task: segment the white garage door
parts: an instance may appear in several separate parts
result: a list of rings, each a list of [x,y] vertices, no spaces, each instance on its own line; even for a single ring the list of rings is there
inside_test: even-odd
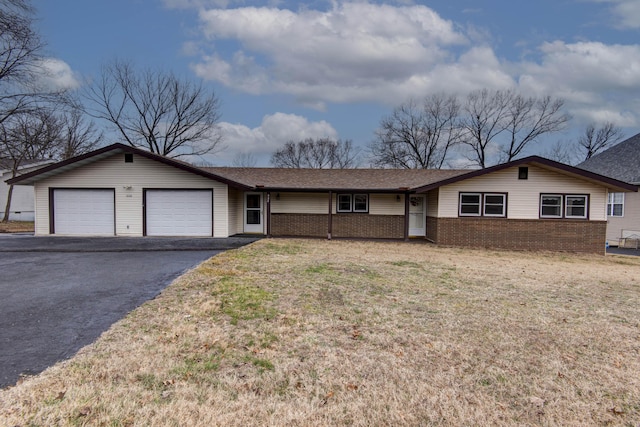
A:
[[[146,190],[146,235],[151,236],[212,236],[212,224],[213,220],[212,203],[213,194],[212,190]]]
[[[69,235],[114,235],[115,210],[114,212],[114,189],[53,189],[53,211],[54,215],[53,230],[54,234]]]

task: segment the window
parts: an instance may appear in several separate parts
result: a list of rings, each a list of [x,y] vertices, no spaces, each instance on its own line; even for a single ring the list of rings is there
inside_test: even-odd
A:
[[[459,216],[478,216],[501,217],[506,217],[506,194],[496,193],[460,193],[459,198]]]
[[[338,195],[338,202],[337,211],[340,212],[351,212],[352,198],[353,197],[349,194],[342,194]]]
[[[540,216],[543,218],[562,218],[562,195],[541,195],[541,207]]]
[[[356,212],[368,212],[368,196],[364,194],[355,194],[353,197],[353,211]]]
[[[480,216],[481,212],[481,193],[460,193],[459,216]]]
[[[586,196],[572,196],[567,195],[565,198],[565,216],[568,218],[587,218],[586,206],[587,204],[586,200]]]
[[[367,213],[368,211],[368,194],[338,194],[337,207],[337,212],[342,213],[346,212]]]
[[[505,208],[506,194],[484,194],[484,207],[483,212],[484,216],[492,216],[503,217],[506,215]]]
[[[579,219],[586,219],[588,216],[588,195],[572,195],[550,194],[541,194],[540,199],[540,218],[556,218]]]
[[[618,217],[624,217],[624,193],[608,193],[607,216]]]
[[[518,175],[518,179],[521,180],[527,180],[528,178],[528,167],[519,167]]]

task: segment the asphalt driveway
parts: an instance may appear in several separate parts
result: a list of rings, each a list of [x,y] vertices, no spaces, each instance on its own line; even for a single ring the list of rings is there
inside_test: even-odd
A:
[[[59,361],[71,357],[82,347],[92,342],[115,322],[146,301],[155,297],[179,275],[220,251],[241,246],[256,240],[251,238],[208,239],[166,238],[92,238],[36,237],[25,235],[0,235],[0,340],[0,388],[15,384],[21,375],[36,374]]]

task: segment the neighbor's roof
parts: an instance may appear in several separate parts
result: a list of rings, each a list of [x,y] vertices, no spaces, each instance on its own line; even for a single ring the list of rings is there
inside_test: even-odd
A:
[[[18,168],[19,170],[53,163],[53,160],[41,159],[27,159],[21,161]],[[11,171],[13,166],[13,162],[9,159],[4,159],[0,158],[0,172]]]
[[[602,152],[581,163],[576,167],[583,169],[623,181],[635,184],[640,184],[640,134],[637,134]]]
[[[332,190],[362,190],[388,192],[411,189],[440,181],[469,172],[469,170],[368,169],[303,169],[281,168],[245,168],[203,167],[204,170],[226,178],[252,187],[283,191],[288,190],[323,191]]]

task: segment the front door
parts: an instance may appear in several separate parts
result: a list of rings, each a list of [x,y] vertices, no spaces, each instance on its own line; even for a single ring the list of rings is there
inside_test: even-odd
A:
[[[410,195],[409,212],[409,236],[426,236],[426,199],[424,195]]]
[[[262,193],[245,193],[244,233],[264,233],[262,218],[263,218],[262,211],[263,197]]]

